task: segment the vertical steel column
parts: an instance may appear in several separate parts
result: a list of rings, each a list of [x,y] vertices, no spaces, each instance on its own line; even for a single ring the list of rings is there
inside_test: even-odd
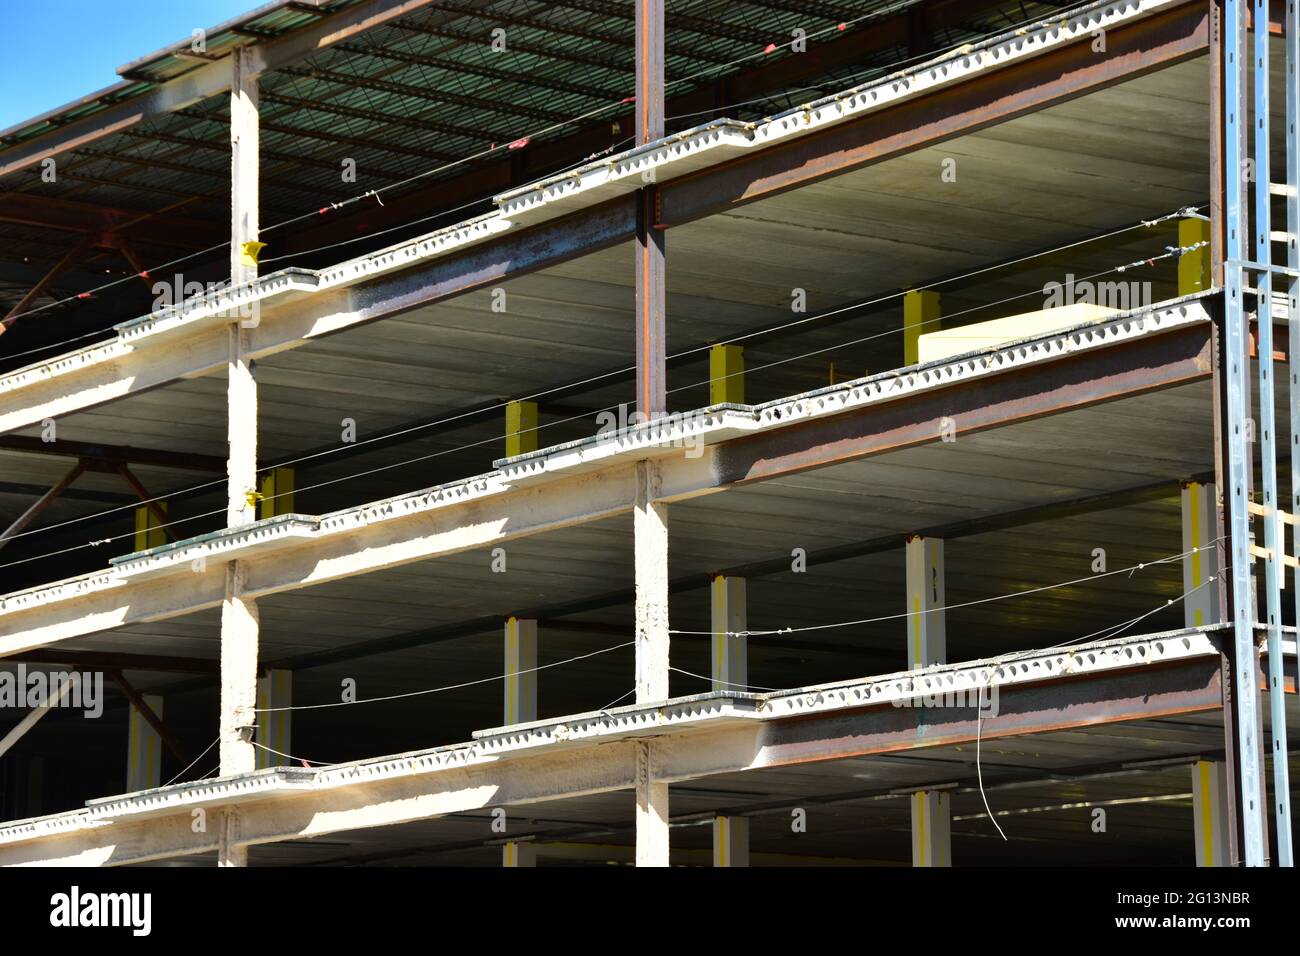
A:
[[[1268,645],[1271,740],[1279,866],[1292,866],[1286,718],[1281,631],[1281,588],[1286,570],[1281,560],[1284,538],[1277,494],[1275,398],[1273,369],[1272,272],[1267,267],[1257,273],[1257,305],[1260,442],[1265,559],[1265,599]],[[1255,0],[1254,114],[1255,138],[1255,259],[1260,266],[1272,267],[1271,200],[1272,189],[1271,164],[1269,0]]]
[[[667,506],[655,501],[658,490],[658,467],[651,461],[638,462],[637,495],[634,522],[636,561],[636,701],[664,699],[668,694],[667,574]],[[658,227],[658,190],[652,180],[639,193],[636,247],[637,410],[649,420],[666,411],[666,334],[665,231]],[[636,0],[636,143],[641,146],[664,136],[664,0]],[[636,865],[641,866],[667,866],[669,862],[669,785],[658,781],[650,740],[637,743],[636,792]]]
[[[648,418],[666,411],[666,347],[665,230],[658,228],[658,187],[651,181],[638,194],[636,266],[637,410]],[[636,0],[636,143],[641,146],[664,136],[664,0]]]
[[[1233,635],[1235,663],[1233,678],[1238,717],[1237,766],[1240,781],[1242,850],[1246,866],[1265,866],[1267,845],[1264,833],[1264,809],[1261,803],[1262,761],[1259,744],[1259,693],[1255,680],[1254,620],[1250,554],[1249,475],[1253,464],[1247,432],[1247,335],[1243,293],[1243,246],[1248,225],[1244,179],[1247,155],[1245,129],[1247,110],[1246,68],[1247,56],[1246,0],[1224,0],[1224,109],[1226,214],[1225,285],[1225,368],[1228,428],[1225,440],[1228,463],[1228,498]]]

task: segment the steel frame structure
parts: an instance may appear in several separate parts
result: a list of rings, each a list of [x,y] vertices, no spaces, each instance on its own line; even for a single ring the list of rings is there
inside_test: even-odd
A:
[[[225,531],[131,556],[114,569],[0,598],[0,654],[34,656],[43,647],[138,620],[157,620],[223,604],[244,638],[228,676],[244,696],[256,671],[256,597],[614,514],[636,513],[637,704],[610,712],[485,731],[470,744],[303,773],[248,774],[237,752],[224,779],[107,801],[86,811],[0,828],[0,862],[127,863],[216,849],[224,863],[243,863],[249,845],[359,826],[376,826],[483,805],[483,788],[522,802],[617,789],[637,791],[638,862],[667,863],[667,784],[722,772],[979,738],[981,722],[958,718],[940,734],[882,706],[899,687],[932,678],[909,673],[770,695],[722,694],[667,702],[667,506],[675,501],[934,441],[934,420],[957,412],[970,433],[1212,377],[1218,379],[1230,613],[1229,626],[1123,640],[1091,656],[1048,652],[946,667],[942,676],[972,684],[998,676],[1010,688],[1006,720],[983,734],[1027,733],[1223,708],[1236,787],[1241,862],[1263,866],[1269,857],[1253,559],[1263,558],[1278,864],[1292,866],[1281,595],[1287,564],[1277,484],[1272,281],[1286,281],[1292,452],[1292,515],[1300,515],[1300,186],[1296,134],[1300,95],[1300,17],[1295,0],[1286,5],[1286,183],[1272,183],[1269,158],[1269,3],[1254,0],[1255,41],[1249,60],[1248,0],[1222,0],[1222,144],[1215,143],[1212,169],[1223,176],[1222,321],[1212,327],[1213,296],[1195,298],[981,356],[870,378],[742,411],[723,409],[699,422],[652,421],[607,443],[545,450],[505,461],[487,475],[315,519],[248,520],[251,504],[232,510]],[[630,239],[636,247],[637,396],[645,413],[664,412],[666,229],[958,135],[1214,50],[1215,4],[1166,2],[1138,23],[1116,22],[1112,58],[1096,64],[1080,54],[1080,36],[1032,37],[1044,50],[985,75],[936,81],[933,70],[890,106],[849,117],[853,98],[819,107],[834,123],[787,118],[759,132],[708,131],[734,153],[662,182],[653,174],[678,144],[663,144],[663,0],[637,0],[638,154],[573,207],[565,184],[544,183],[503,199],[503,207],[555,204],[520,229],[478,220],[437,241],[411,243],[412,253],[316,275],[244,276],[233,297],[267,298],[267,324],[247,333],[217,315],[230,302],[200,304],[123,328],[115,343],[9,378],[7,429],[230,363],[241,383],[230,413],[256,406],[253,358]],[[1258,441],[1250,434],[1250,322],[1246,302],[1248,275],[1256,274],[1260,412]],[[709,449],[698,463],[667,462],[655,449],[693,427]],[[1269,201],[1286,196],[1288,265],[1274,266]],[[185,832],[194,807],[212,807],[222,819],[209,837]],[[184,338],[184,358],[135,381],[133,372]],[[1261,448],[1262,506],[1252,504],[1253,444]],[[205,65],[201,80],[219,91],[242,82]],[[1255,189],[1246,184],[1253,77]],[[364,9],[386,21],[406,6],[393,1]],[[1264,548],[1252,544],[1253,514],[1264,517]],[[234,738],[234,707],[223,700],[223,733]],[[234,226],[239,240],[257,236],[254,223]],[[24,148],[21,163],[55,146]],[[1300,553],[1300,521],[1291,520],[1295,553]],[[134,122],[132,111],[113,107],[111,117]],[[256,465],[246,444],[239,465]],[[231,501],[241,495],[232,468]],[[166,108],[160,93],[145,106]]]

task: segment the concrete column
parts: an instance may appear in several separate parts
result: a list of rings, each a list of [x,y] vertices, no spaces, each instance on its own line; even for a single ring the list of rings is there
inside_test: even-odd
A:
[[[225,596],[222,604],[220,673],[221,681],[220,706],[220,772],[223,776],[249,772],[256,768],[255,750],[252,739],[256,718],[259,618],[255,602],[242,597],[244,585],[244,566],[240,561],[227,563]]]
[[[282,669],[269,669],[266,674],[257,681],[257,742],[263,746],[255,749],[256,765],[257,769],[291,765],[291,759],[283,755],[292,753],[291,727],[292,723],[292,711],[276,709],[292,706],[293,671]]]
[[[720,404],[724,403],[745,404],[744,351],[743,346],[735,345],[721,344],[712,346],[709,353],[710,367],[710,404]]]
[[[947,661],[945,625],[944,543],[942,539],[910,536],[905,546],[906,569],[908,669],[918,669]]]
[[[537,621],[510,617],[504,626],[504,725],[535,721],[537,717]]]
[[[652,741],[642,739],[637,741],[636,794],[636,866],[669,866],[669,792],[668,783],[657,782]]]
[[[294,468],[278,467],[269,470],[262,476],[260,492],[262,497],[258,504],[258,518],[263,519],[293,513],[295,508],[295,496],[296,474]]]
[[[232,166],[231,278],[233,287],[257,278],[256,256],[260,246],[251,249],[249,244],[257,244],[259,236],[259,164],[260,134],[258,77],[253,71],[253,49],[241,48],[231,53],[232,79],[230,102],[230,134]]]
[[[502,867],[537,867],[537,855],[536,848],[532,843],[518,842],[506,842],[502,848]]]
[[[256,521],[258,400],[253,362],[246,358],[247,332],[236,323],[230,326],[230,356],[228,364],[228,490],[227,527],[239,527]]]
[[[634,514],[636,659],[636,702],[641,703],[665,700],[669,695],[668,548],[667,504],[656,501],[661,486],[658,465],[650,460],[637,463],[637,487]]]
[[[749,819],[742,817],[716,816],[713,821],[713,867],[749,867]]]
[[[939,292],[928,290],[909,290],[904,295],[904,365],[913,365],[919,361],[919,336],[941,330]]]
[[[951,814],[949,794],[945,791],[919,791],[911,795],[912,854],[914,867],[951,867]]]
[[[228,562],[221,620],[220,697],[220,771],[222,775],[245,773],[255,769],[256,759],[252,739],[256,722],[259,622],[256,604],[243,596],[245,570],[239,561]],[[232,52],[232,83],[230,103],[230,135],[232,154],[231,208],[231,285],[249,283],[257,276],[259,121],[257,79],[252,70],[252,51],[244,49]],[[247,356],[249,330],[241,320],[229,324],[228,403],[227,526],[239,527],[256,521],[258,400],[253,363]],[[228,844],[228,829],[237,825],[228,813],[223,819],[222,865],[242,865],[247,852]]]
[[[1197,867],[1224,867],[1232,865],[1229,855],[1228,804],[1228,782],[1225,762],[1201,760],[1191,766],[1196,859]]]
[[[1182,521],[1183,580],[1185,625],[1191,627],[1207,626],[1220,622],[1222,617],[1217,583],[1206,583],[1218,574],[1218,549],[1214,544],[1216,521],[1216,486],[1211,483],[1188,482],[1183,485],[1181,493]]]
[[[535,451],[538,447],[538,404],[530,401],[512,401],[506,404],[505,415],[505,436],[506,444],[505,457],[509,458]]]
[[[717,691],[745,691],[747,687],[747,638],[737,635],[747,630],[746,580],[742,577],[715,575],[711,587],[712,638],[712,690]]]
[[[250,249],[258,234],[258,164],[259,130],[257,78],[250,71],[250,50],[236,50],[231,57],[233,67],[230,128],[232,155],[232,183],[231,284],[238,285],[251,281],[257,277],[256,249]],[[235,527],[256,521],[257,469],[257,394],[253,362],[246,357],[248,330],[242,320],[229,325],[228,394],[228,526]]]
[[[128,721],[128,747],[126,792],[135,792],[156,788],[161,785],[161,737],[135,707],[130,706]],[[163,718],[163,697],[156,695],[141,695],[144,701],[159,719]]]

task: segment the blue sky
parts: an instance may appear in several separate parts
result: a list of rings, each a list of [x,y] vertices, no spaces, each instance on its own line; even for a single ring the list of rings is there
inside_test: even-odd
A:
[[[117,82],[116,68],[176,41],[189,37],[194,28],[207,28],[262,5],[266,0],[0,0],[0,130]]]

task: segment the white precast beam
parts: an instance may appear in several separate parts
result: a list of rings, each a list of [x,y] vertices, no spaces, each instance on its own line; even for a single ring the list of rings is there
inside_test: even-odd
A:
[[[224,598],[224,567],[218,564],[201,569],[151,580],[129,582],[107,571],[53,587],[59,592],[40,599],[43,589],[20,596],[9,608],[0,603],[0,654],[12,654],[79,636],[108,630],[129,624],[165,619],[219,606]],[[29,596],[37,600],[29,602],[21,599]]]
[[[361,787],[346,783],[319,793],[314,810],[298,799],[273,799],[245,806],[242,838],[249,843],[273,842],[294,831],[313,836],[350,829],[403,823],[474,810],[532,803],[553,798],[558,792],[576,796],[632,788],[635,783],[636,764],[635,743],[628,741],[597,747],[501,761],[482,761],[471,766],[371,781]]]
[[[252,312],[253,286],[215,297],[211,304],[176,315],[144,319],[122,326],[119,338],[0,376],[0,433],[6,433],[179,379],[190,378],[223,370],[228,359],[226,316]],[[293,272],[260,277],[255,288],[263,290],[256,328],[246,329],[245,356],[256,360],[380,316],[358,305],[355,289],[333,287],[308,295],[319,283],[359,281],[380,268],[340,266],[316,278]],[[1199,298],[1140,310],[1141,324],[1124,317],[1079,332],[1049,336],[1042,345],[1021,345],[1015,350],[952,363],[956,373],[939,377],[927,372],[873,376],[876,381],[868,393],[890,398],[964,378],[995,374],[1065,353],[1103,347],[1189,323],[1209,322],[1209,311]],[[422,241],[435,250],[456,249],[487,240],[491,234],[483,229],[467,228],[446,236]],[[388,270],[420,258],[391,255],[382,260]]]
[[[273,526],[291,527],[275,518],[272,526],[260,524],[246,533],[256,548],[240,559],[245,571],[245,595],[252,598],[472,549],[632,511],[636,488],[634,463],[600,473],[577,474],[519,488],[488,478],[459,483],[441,491],[404,497],[399,503],[381,502],[322,518],[319,531],[306,539],[288,532],[279,544],[269,543]],[[100,572],[0,598],[0,654],[7,654],[133,623],[160,620],[220,605],[225,596],[224,549],[181,550],[168,564],[130,581],[118,570]],[[707,459],[680,463],[692,473],[683,483],[695,487],[709,486]]]
[[[255,300],[246,290],[214,299],[213,305],[175,331],[139,338],[126,337],[82,349],[39,365],[0,376],[0,395],[4,406],[0,413],[0,433],[6,433],[180,380],[205,376],[225,370],[229,360],[228,318],[253,318]],[[283,302],[274,299],[256,304],[257,326],[244,329],[243,356],[250,360],[264,358],[351,323],[358,315],[350,307],[350,293],[345,289],[322,293],[311,299]],[[290,289],[296,285],[294,278],[274,276],[261,283],[273,289]]]
[[[0,377],[0,395],[4,400],[4,408],[0,412],[0,433],[7,433],[175,381],[214,372],[225,367],[229,351],[225,327],[221,326],[195,330],[181,341],[159,342],[154,347],[137,351],[116,341],[106,346],[96,346],[53,360],[38,367]]]
[[[0,864],[46,861],[125,863],[212,848],[216,812],[240,806],[238,843],[249,844],[407,822],[453,813],[637,787],[644,796],[645,851],[652,859],[666,861],[666,785],[714,775],[851,757],[991,739],[1218,709],[1222,701],[1219,648],[1205,634],[1179,631],[1139,638],[1120,638],[1090,648],[1042,651],[1008,660],[948,666],[922,676],[899,674],[744,699],[712,697],[566,717],[562,720],[487,731],[468,744],[309,771],[292,768],[228,780],[207,780],[146,794],[99,801],[87,810],[0,826]],[[976,722],[973,711],[950,708],[926,711],[894,705],[936,687],[969,691],[992,681],[999,687],[999,712]],[[186,830],[196,810],[206,809],[209,827],[185,840],[167,822],[181,819]],[[158,824],[159,840],[136,825],[142,818]]]
[[[989,428],[1074,408],[1078,395],[1059,396],[1062,363],[1104,363],[1103,348],[1132,349],[1133,367],[1122,375],[1108,375],[1109,398],[1208,378],[1208,312],[1200,300],[1183,300],[1142,312],[1140,322],[1128,317],[897,375],[892,372],[743,410],[716,409],[519,457],[482,476],[316,518],[282,516],[241,530],[124,561],[116,568],[0,597],[0,655],[138,621],[156,620],[220,603],[225,582],[209,582],[204,566],[231,559],[237,551],[247,562],[247,594],[256,597],[494,544],[630,511],[636,498],[636,462],[653,457],[661,488],[654,508],[642,510],[645,519],[668,503],[809,467],[811,458],[825,464],[937,440],[928,409],[963,388],[968,402],[986,402],[999,374],[1032,369],[1041,390],[1033,399],[1019,395],[1011,412],[997,412]],[[915,401],[914,424],[873,435],[874,411],[886,403],[895,410]],[[797,425],[809,448],[778,444],[783,429]],[[858,436],[843,441],[840,423],[849,423]],[[1106,399],[1090,391],[1087,404]]]
[[[237,832],[226,841],[227,853],[288,838],[291,833],[307,836],[412,822],[451,814],[542,801],[562,792],[573,796],[630,789],[635,785],[635,743],[628,741],[589,749],[482,763],[348,783],[322,791],[288,790],[271,797],[238,801]],[[220,852],[226,813],[233,804],[224,799],[209,805],[108,823],[85,822],[70,814],[68,830],[31,841],[0,846],[0,866],[29,865],[119,865],[215,850]],[[194,820],[201,820],[202,830],[191,832]]]
[[[95,826],[71,827],[66,833],[55,834],[34,842],[18,844],[0,849],[0,866],[19,866],[99,867],[142,863],[219,850],[219,814],[205,811],[201,816],[190,812],[141,820],[123,821]]]
[[[1183,6],[1188,0],[1137,0],[1086,11],[1014,36],[1001,36],[954,54],[951,60],[919,64],[906,79],[893,74],[754,125],[723,121],[675,135],[615,159],[604,159],[498,197],[500,211],[317,273],[300,272],[304,289],[332,290],[387,272],[415,268],[467,245],[593,206],[653,182],[662,184],[702,169],[724,164],[745,151],[759,150],[882,110],[945,87],[974,79],[1064,47],[1090,41],[1099,32]],[[172,346],[141,342],[142,351],[133,352],[134,338],[95,347],[0,378],[0,434],[156,385],[213,371],[222,361],[203,348],[206,333],[202,324],[187,323]],[[395,309],[355,307],[356,299],[345,294],[322,304],[311,300],[276,317],[265,316],[263,341],[250,343],[251,357],[296,346],[312,337],[378,318]],[[269,69],[352,34],[360,23],[381,22],[390,16],[386,9],[372,21],[352,16],[366,5],[332,15],[326,22],[340,21],[340,28],[317,35],[314,27],[248,50],[255,71]],[[230,68],[218,62],[163,86],[179,90],[190,85],[179,106],[230,88]],[[68,133],[65,129],[37,140],[48,148],[20,146],[6,150],[0,175],[68,147],[47,147]],[[139,121],[131,101],[116,108],[128,112],[128,123]],[[396,0],[372,0],[390,9],[406,6]],[[42,387],[51,375],[61,380],[53,390]],[[427,0],[407,0],[413,8]],[[281,287],[294,281],[283,277]]]

